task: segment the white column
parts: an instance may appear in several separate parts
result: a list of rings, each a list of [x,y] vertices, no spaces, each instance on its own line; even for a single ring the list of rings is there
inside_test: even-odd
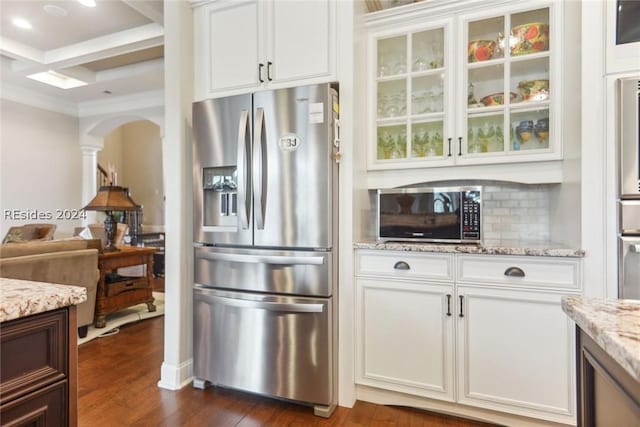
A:
[[[101,149],[93,145],[81,145],[82,157],[82,206],[84,206],[96,196],[97,182],[97,153]],[[83,226],[96,222],[96,212],[89,211],[82,222]]]
[[[165,234],[166,238],[165,257],[165,303],[164,358],[158,387],[174,390],[184,387],[191,382],[193,374],[192,347],[192,252],[191,207],[192,199],[190,189],[191,178],[189,128],[192,98],[192,77],[193,73],[191,8],[188,2],[165,1],[165,113],[163,147],[163,166],[165,181]]]

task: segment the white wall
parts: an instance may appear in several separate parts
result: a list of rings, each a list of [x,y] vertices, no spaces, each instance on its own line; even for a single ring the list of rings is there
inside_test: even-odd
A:
[[[11,225],[28,223],[53,223],[57,225],[56,237],[63,237],[72,235],[74,227],[81,225],[81,220],[56,219],[58,213],[65,213],[65,210],[78,210],[83,207],[81,199],[81,152],[78,145],[78,118],[33,107],[2,99],[0,105],[0,207],[2,214],[0,221],[0,234],[3,236]],[[6,211],[15,209],[20,213],[51,215],[52,219],[35,219],[11,220]]]
[[[105,137],[103,150],[98,153],[98,163],[107,170],[109,162],[114,165],[118,174],[118,185],[129,188],[133,201],[143,206],[143,232],[145,226],[155,228],[164,226],[164,195],[162,157],[162,147],[159,126],[149,121],[135,121],[124,125],[117,128]]]

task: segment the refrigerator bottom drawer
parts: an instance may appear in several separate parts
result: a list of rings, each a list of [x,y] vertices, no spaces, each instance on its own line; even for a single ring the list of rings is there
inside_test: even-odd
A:
[[[282,398],[329,406],[332,401],[333,380],[332,339],[332,298],[285,297],[270,295],[260,295],[195,288],[194,293],[194,376],[217,385]]]

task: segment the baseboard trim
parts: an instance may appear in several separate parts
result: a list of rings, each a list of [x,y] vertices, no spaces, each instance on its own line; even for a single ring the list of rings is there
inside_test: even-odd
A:
[[[193,359],[190,359],[177,366],[168,364],[167,362],[163,362],[161,368],[161,378],[157,385],[160,388],[171,390],[178,390],[188,385],[190,385],[193,380]]]

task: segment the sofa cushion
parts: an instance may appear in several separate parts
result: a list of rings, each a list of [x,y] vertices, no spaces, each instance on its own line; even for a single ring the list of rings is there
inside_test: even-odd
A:
[[[84,240],[86,239],[74,239],[72,240],[62,240],[40,241],[25,242],[21,244],[6,244],[0,245],[0,258],[10,258],[45,253],[76,250],[91,249],[96,249],[100,250],[101,246],[100,240],[96,239]]]

